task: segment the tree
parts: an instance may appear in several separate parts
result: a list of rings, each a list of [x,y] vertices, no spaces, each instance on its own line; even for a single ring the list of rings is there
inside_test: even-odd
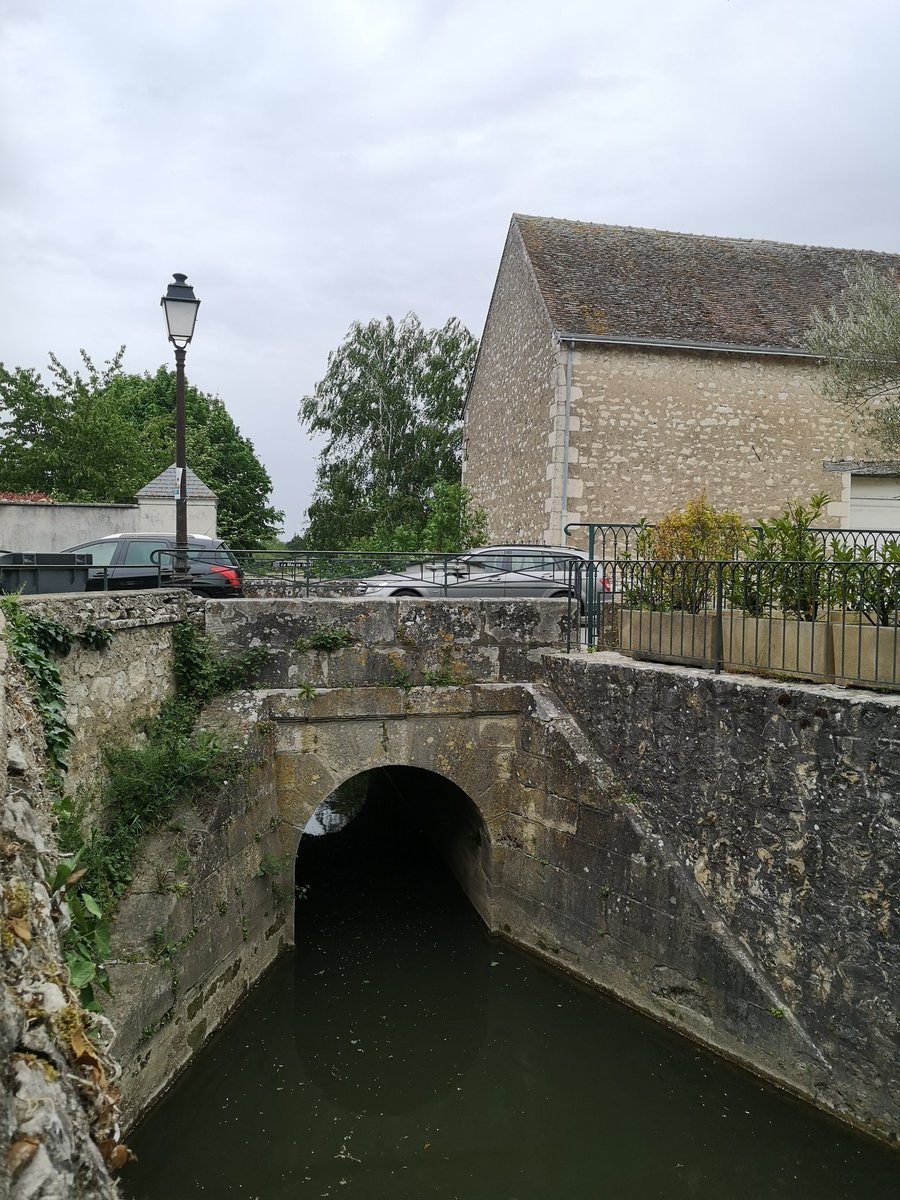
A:
[[[0,364],[0,490],[46,492],[58,500],[107,503],[130,502],[138,490],[173,462],[175,372],[162,366],[153,374],[125,374],[121,368],[124,347],[100,370],[82,350],[83,370],[70,371],[51,353],[49,386],[35,370],[18,368],[11,372]],[[282,514],[267,504],[272,482],[248,439],[243,438],[220,398],[186,386],[187,462],[218,496],[218,523],[221,536],[237,548],[254,548],[270,539],[279,525]]]
[[[463,404],[474,364],[477,342],[459,321],[451,318],[441,329],[426,330],[412,312],[398,323],[391,318],[353,323],[342,345],[329,355],[325,376],[302,402],[299,417],[311,432],[327,436],[319,457],[314,498],[308,510],[309,524],[302,541],[305,549],[374,548],[439,549],[423,543],[424,535],[438,536],[438,526],[429,522],[436,508],[442,508],[440,538],[452,542],[447,526],[448,512],[458,513],[457,540],[469,534],[470,508],[459,484]],[[460,490],[454,498],[440,486],[451,485]]]
[[[815,312],[807,339],[807,348],[825,360],[827,367],[825,394],[851,412],[859,429],[875,438],[889,454],[900,450],[900,288],[894,276],[879,273],[867,264],[847,273],[842,310],[832,306],[827,313]]]

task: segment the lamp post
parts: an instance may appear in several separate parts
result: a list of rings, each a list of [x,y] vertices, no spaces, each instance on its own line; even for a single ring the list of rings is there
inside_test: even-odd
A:
[[[188,548],[185,411],[185,367],[186,347],[191,342],[200,301],[196,298],[185,274],[175,273],[160,303],[164,308],[169,340],[175,347],[176,371],[176,531],[176,544],[174,568],[174,584],[187,587],[189,580],[187,553]]]

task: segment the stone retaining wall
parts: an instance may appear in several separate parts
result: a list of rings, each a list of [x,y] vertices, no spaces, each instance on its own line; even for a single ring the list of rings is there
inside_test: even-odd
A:
[[[258,695],[246,693],[208,709],[203,722],[223,744],[236,748],[243,765],[241,774],[200,805],[181,805],[165,828],[147,840],[141,848],[134,879],[115,916],[109,970],[112,992],[104,1007],[117,1032],[112,1048],[123,1064],[124,1124],[129,1127],[173,1080],[279,954],[293,941],[294,862],[283,855],[280,818],[275,801],[272,736],[266,723],[258,720]]]
[[[70,987],[59,942],[59,897],[50,897],[42,863],[54,864],[50,798],[43,784],[43,731],[20,669],[8,660],[0,615],[0,1196],[21,1199],[80,1196],[96,1200],[111,1200],[118,1196],[95,1138],[105,1141],[109,1160],[125,1152],[115,1146],[117,1111],[113,1086],[116,1068],[103,1048],[107,1027],[99,1028],[96,1047],[86,1041],[76,995]]]
[[[900,960],[895,890],[900,856],[900,699],[636,662],[614,653],[564,655],[566,602],[359,600],[250,600],[206,603],[207,628],[224,654],[266,644],[274,651],[265,680],[273,690],[239,693],[208,708],[203,723],[238,749],[248,769],[204,806],[183,809],[145,848],[114,929],[111,1016],[123,1062],[128,1120],[137,1116],[188,1061],[291,938],[292,854],[308,813],[336,783],[372,765],[416,765],[453,779],[471,797],[490,839],[470,865],[479,911],[504,935],[890,1142],[900,1131],[897,994]],[[171,625],[198,603],[182,594],[37,598],[29,603],[73,628],[105,623],[115,635],[107,651],[74,651],[64,664],[75,698],[76,777],[87,778],[105,740],[129,730],[140,704],[148,715],[168,693]],[[12,775],[5,801],[2,852],[4,904],[11,861],[40,898],[36,861],[50,825],[38,789],[24,810]],[[9,769],[34,770],[35,718],[19,708],[10,727],[23,742]],[[24,1033],[4,992],[0,1048],[12,1054]],[[335,630],[349,630],[353,642],[329,651],[296,647]],[[470,681],[465,687],[420,686],[431,671]]]
[[[507,601],[497,600],[428,600],[413,598],[377,599],[331,599],[209,601],[206,610],[206,630],[226,654],[263,644],[273,651],[273,659],[261,673],[261,680],[269,687],[296,687],[304,682],[317,687],[373,686],[422,684],[428,672],[444,671],[460,682],[528,681],[539,675],[541,655],[547,650],[566,646],[566,600]],[[345,631],[354,640],[348,646],[330,651],[296,650],[296,642],[320,631]]]
[[[70,747],[67,786],[71,791],[91,781],[104,748],[115,742],[133,741],[136,723],[155,715],[164,699],[173,693],[171,625],[193,613],[202,613],[203,602],[181,590],[164,591],[154,590],[130,592],[99,592],[19,598],[24,610],[57,620],[76,634],[93,625],[107,630],[113,635],[109,646],[98,651],[75,644],[65,657],[56,659],[66,694],[67,719],[75,734]]]
[[[580,818],[561,833],[540,831],[535,852],[546,858],[562,836],[564,873],[541,899],[541,920],[562,945],[582,945],[597,909],[596,882],[609,889],[601,925],[609,935],[613,961],[622,959],[622,940],[635,956],[626,983],[645,1008],[665,997],[672,1023],[733,1054],[719,1039],[723,1032],[745,1043],[736,1056],[858,1125],[895,1143],[900,1135],[900,1022],[896,1001],[900,978],[900,931],[896,890],[900,861],[900,697],[770,681],[639,662],[611,653],[545,658],[546,681],[584,736],[584,752],[634,825],[651,836],[643,847],[622,842],[611,814]],[[744,980],[711,958],[708,950],[723,935],[750,972]],[[682,881],[667,894],[675,865]],[[577,799],[578,780],[560,794]],[[562,814],[571,825],[574,809],[566,802]],[[605,983],[602,958],[595,979]]]

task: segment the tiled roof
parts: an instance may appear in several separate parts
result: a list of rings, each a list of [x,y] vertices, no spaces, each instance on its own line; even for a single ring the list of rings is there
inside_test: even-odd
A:
[[[155,479],[136,492],[136,498],[173,498],[175,490],[176,468],[174,464],[162,471]],[[188,498],[207,499],[216,499],[216,496],[188,466],[186,470],[187,485],[186,492]]]
[[[838,303],[848,269],[865,262],[900,279],[900,255],[676,233],[628,227],[586,223],[515,214],[512,221],[519,229],[553,326],[562,333],[764,349],[801,349],[812,310]]]

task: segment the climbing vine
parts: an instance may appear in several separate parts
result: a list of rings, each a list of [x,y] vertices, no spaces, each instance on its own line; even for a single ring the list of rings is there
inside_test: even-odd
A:
[[[66,655],[71,647],[74,635],[58,622],[26,612],[19,604],[15,596],[5,596],[0,599],[0,608],[6,620],[6,643],[11,654],[23,669],[30,684],[33,700],[42,723],[47,755],[54,770],[58,773],[67,770],[66,754],[73,734],[65,719],[65,694],[58,668],[51,655]]]
[[[58,838],[63,853],[78,855],[85,870],[84,878],[105,919],[109,919],[132,878],[135,857],[142,840],[165,826],[178,803],[199,801],[245,769],[241,755],[221,745],[213,733],[194,728],[204,702],[251,683],[271,652],[261,647],[223,658],[217,657],[211,642],[186,621],[173,626],[173,667],[176,689],[154,718],[143,723],[144,742],[137,745],[109,747],[104,755],[104,772],[98,794],[64,798],[58,805]],[[106,818],[103,828],[93,824],[85,835],[83,825],[88,806],[97,801]]]
[[[270,653],[262,647],[224,658],[216,656],[212,643],[186,621],[173,626],[173,668],[176,692],[142,728],[142,744],[110,747],[104,752],[102,779],[95,792],[59,796],[54,804],[61,861],[45,868],[45,879],[56,903],[67,905],[69,925],[61,940],[70,974],[84,1008],[97,1009],[95,984],[109,990],[104,962],[109,953],[109,920],[130,880],[138,847],[146,836],[164,826],[178,802],[199,800],[244,768],[238,754],[220,745],[214,735],[194,728],[204,702],[250,683]],[[1,597],[0,608],[6,619],[6,639],[9,650],[26,674],[43,729],[52,789],[61,792],[73,733],[66,720],[66,698],[57,662],[76,644],[99,651],[110,645],[111,631],[92,624],[77,634],[56,620],[25,611],[15,597]],[[87,811],[98,803],[106,818],[103,827],[84,828]]]

